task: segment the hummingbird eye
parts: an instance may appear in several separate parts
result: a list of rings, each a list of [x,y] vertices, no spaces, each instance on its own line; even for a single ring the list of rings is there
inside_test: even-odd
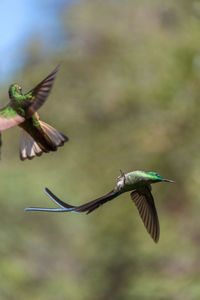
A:
[[[154,176],[159,177],[161,176],[157,173],[155,172],[154,172]]]

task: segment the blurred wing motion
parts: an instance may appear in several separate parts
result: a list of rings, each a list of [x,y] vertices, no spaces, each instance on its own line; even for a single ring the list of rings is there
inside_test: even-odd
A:
[[[150,190],[150,186],[146,187],[142,188],[144,189],[134,191],[130,194],[133,201],[136,205],[143,222],[148,232],[156,243],[157,243],[159,239],[160,231],[159,222],[156,209],[154,202],[154,200]]]
[[[59,69],[59,66],[57,66],[48,76],[33,89],[26,94],[25,96],[28,98],[32,98],[31,104],[28,107],[26,113],[26,117],[28,118],[30,117],[43,105],[47,98],[51,90],[56,74]]]
[[[114,191],[114,190],[107,194],[99,198],[89,202],[80,206],[72,206],[66,203],[61,200],[48,189],[46,187],[45,191],[48,196],[57,204],[62,208],[60,209],[53,209],[39,208],[29,207],[31,208],[27,208],[24,210],[39,211],[45,211],[50,212],[48,211],[55,212],[75,212],[79,213],[83,212],[87,212],[87,214],[91,213],[92,211],[96,209],[103,204],[113,199],[119,195],[121,193]]]
[[[24,122],[25,119],[19,115],[8,105],[6,106],[0,110],[0,131],[2,131],[20,124],[20,123]]]

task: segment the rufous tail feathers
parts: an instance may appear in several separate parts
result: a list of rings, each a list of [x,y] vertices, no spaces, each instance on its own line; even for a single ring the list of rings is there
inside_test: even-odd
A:
[[[22,129],[22,134],[20,148],[20,158],[21,160],[30,159],[34,158],[36,156],[40,156],[43,152],[47,153],[51,151],[56,151],[58,147],[63,146],[66,141],[68,141],[68,138],[57,130],[51,126],[46,123],[39,120],[40,126],[40,130],[37,130],[37,132],[33,137],[26,131]]]

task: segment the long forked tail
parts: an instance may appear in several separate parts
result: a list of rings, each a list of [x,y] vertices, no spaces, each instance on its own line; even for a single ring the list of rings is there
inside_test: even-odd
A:
[[[51,151],[56,151],[58,147],[63,146],[66,141],[68,141],[68,137],[67,137],[57,130],[51,126],[44,122],[40,121],[39,120],[40,127],[41,128],[37,130],[36,128],[31,132],[31,136],[27,131],[23,130],[22,131],[21,141],[20,148],[20,158],[21,160],[30,159],[34,158],[36,156],[40,156],[43,152],[47,153]]]
[[[88,214],[95,210],[96,209],[103,204],[113,199],[119,195],[120,193],[113,190],[109,193],[103,196],[92,201],[86,203],[80,206],[72,206],[65,202],[64,202],[61,200],[47,188],[45,188],[45,192],[55,203],[61,207],[62,208],[57,209],[49,208],[41,208],[31,207],[24,209],[27,211],[37,211],[56,212],[74,212],[78,213],[85,212]]]
[[[36,211],[53,212],[64,212],[73,211],[75,207],[76,206],[72,206],[66,203],[61,200],[55,195],[47,188],[45,188],[45,192],[57,205],[61,207],[62,208],[47,208],[33,207],[25,208],[25,211]]]

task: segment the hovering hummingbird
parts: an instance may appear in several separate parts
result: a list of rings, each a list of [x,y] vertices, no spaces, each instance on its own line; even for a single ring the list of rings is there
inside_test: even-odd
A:
[[[36,156],[40,156],[43,152],[56,151],[58,147],[63,145],[68,139],[67,137],[49,125],[39,120],[39,116],[36,111],[43,105],[47,98],[50,92],[57,72],[60,67],[56,67],[51,73],[34,88],[27,93],[22,95],[22,88],[18,84],[14,84],[10,85],[9,90],[9,94],[10,102],[4,107],[0,109],[0,131],[2,131],[17,125],[22,128],[22,134],[20,148],[20,159],[23,160],[27,159],[31,159]]]
[[[154,172],[136,171],[124,174],[120,169],[120,175],[117,179],[117,184],[113,190],[107,194],[101,197],[89,202],[79,206],[72,206],[62,201],[47,188],[45,188],[45,191],[50,198],[57,204],[61,207],[57,209],[49,208],[41,208],[31,207],[24,209],[27,211],[35,211],[58,212],[74,212],[78,213],[85,212],[89,214],[103,204],[115,198],[121,194],[127,192],[131,191],[130,195],[138,210],[144,224],[148,232],[156,243],[158,242],[160,233],[159,221],[153,197],[151,193],[151,184],[158,182],[168,182],[175,183],[172,180],[164,179],[158,174]]]

